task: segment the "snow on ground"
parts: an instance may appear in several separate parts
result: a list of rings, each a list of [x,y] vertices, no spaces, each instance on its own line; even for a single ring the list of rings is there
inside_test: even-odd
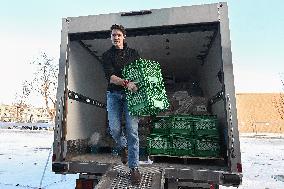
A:
[[[24,188],[28,189],[32,188],[57,189],[74,189],[77,176],[79,175],[56,175],[51,170],[51,158],[50,156],[44,178],[42,179],[43,172],[46,165],[53,139],[53,132],[49,131],[33,131],[11,130],[0,129],[0,189],[19,189]],[[284,138],[277,135],[269,135],[265,134],[256,136],[252,135],[244,135],[240,138],[242,155],[243,175],[244,175],[242,185],[238,188],[245,189],[284,189]],[[228,187],[219,187],[224,189],[228,189]]]
[[[10,130],[6,130],[0,129],[0,188],[3,189],[38,188],[40,187],[48,189],[70,189],[75,188],[75,182],[78,175],[68,175],[64,176],[60,175],[55,175],[51,170],[51,156],[49,159],[48,164],[44,178],[41,186],[40,184],[43,173],[48,157],[52,145],[53,137],[53,132],[49,131],[32,131]]]
[[[283,136],[275,134],[276,135],[270,134],[260,134],[256,135],[252,134],[253,135],[242,135],[240,139],[241,145],[242,164],[243,170],[243,180],[242,185],[238,188],[243,189],[284,189],[284,140]],[[226,186],[221,188],[227,188]]]

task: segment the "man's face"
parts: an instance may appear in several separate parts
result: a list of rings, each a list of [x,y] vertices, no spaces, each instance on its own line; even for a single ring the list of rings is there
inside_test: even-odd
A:
[[[111,35],[112,44],[116,47],[119,48],[123,48],[123,42],[125,38],[125,37],[121,31],[117,29],[113,29]]]

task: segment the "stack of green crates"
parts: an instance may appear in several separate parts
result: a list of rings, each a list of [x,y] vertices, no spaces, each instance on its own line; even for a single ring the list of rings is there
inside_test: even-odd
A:
[[[192,136],[194,133],[194,129],[196,118],[195,120],[194,116],[182,115],[173,115],[169,116],[157,116],[156,119],[153,120],[152,129],[152,133],[156,133],[173,134],[180,134]]]
[[[169,107],[169,102],[167,97],[159,63],[154,61],[142,59],[139,59],[129,64],[124,67],[122,74],[125,80],[134,81],[138,87],[138,91],[134,92],[129,92],[131,91],[126,90],[126,96],[128,108],[131,115],[142,116],[155,115],[165,110]]]
[[[164,116],[156,117],[152,126],[152,134],[147,138],[148,144],[148,150],[150,155],[167,155],[174,156],[209,157],[220,157],[220,140],[219,133],[216,116],[207,116],[185,115],[173,115],[171,116]],[[159,147],[157,144],[152,142],[157,138],[162,138],[167,141],[167,148],[159,151]],[[153,154],[153,149],[155,150]]]
[[[217,116],[196,116],[195,127],[194,126],[195,132],[195,152],[196,156],[203,157],[216,157],[220,156],[221,151],[220,148],[220,132],[218,128],[217,120]]]
[[[185,135],[169,134],[156,133],[152,133],[148,138],[147,136],[148,153],[151,155],[156,155],[185,156],[190,156],[194,155],[194,141],[191,136]]]

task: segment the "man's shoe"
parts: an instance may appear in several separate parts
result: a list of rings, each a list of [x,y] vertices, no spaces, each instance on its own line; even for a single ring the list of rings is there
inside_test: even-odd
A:
[[[121,151],[121,162],[124,164],[126,164],[128,160],[128,152],[127,148],[123,148]]]
[[[130,170],[131,184],[134,185],[139,185],[141,181],[141,175],[138,168],[136,167],[137,168],[133,168]]]

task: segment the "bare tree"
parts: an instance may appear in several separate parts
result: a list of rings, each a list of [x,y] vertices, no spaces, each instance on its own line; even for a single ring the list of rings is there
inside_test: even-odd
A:
[[[275,95],[272,102],[278,113],[281,119],[284,120],[284,96],[281,92],[280,95]]]
[[[284,95],[281,91],[279,95],[280,96],[274,96],[273,102],[274,106],[278,112],[280,116],[281,119],[284,120]],[[280,79],[282,85],[282,89],[284,92],[284,73],[279,73]],[[279,131],[282,132],[282,127],[280,123],[279,127]]]
[[[36,66],[36,71],[35,71],[33,79],[30,86],[32,91],[38,93],[42,96],[45,103],[45,107],[51,118],[53,119],[55,115],[56,95],[57,84],[58,72],[58,64],[55,63],[53,58],[51,58],[44,52],[42,53],[41,53],[39,58],[32,62],[32,64]]]
[[[16,93],[15,96],[15,100],[14,105],[16,108],[16,114],[15,116],[17,121],[19,122],[23,122],[25,121],[23,115],[23,111],[28,107],[28,103],[27,100],[31,92],[31,83],[30,83],[26,80],[22,83],[22,87],[20,93]]]
[[[278,100],[274,100],[274,104],[282,120],[283,118],[284,120],[284,94],[282,93],[280,93],[280,96]],[[283,91],[284,89],[284,75],[283,73],[279,73],[282,86]]]

